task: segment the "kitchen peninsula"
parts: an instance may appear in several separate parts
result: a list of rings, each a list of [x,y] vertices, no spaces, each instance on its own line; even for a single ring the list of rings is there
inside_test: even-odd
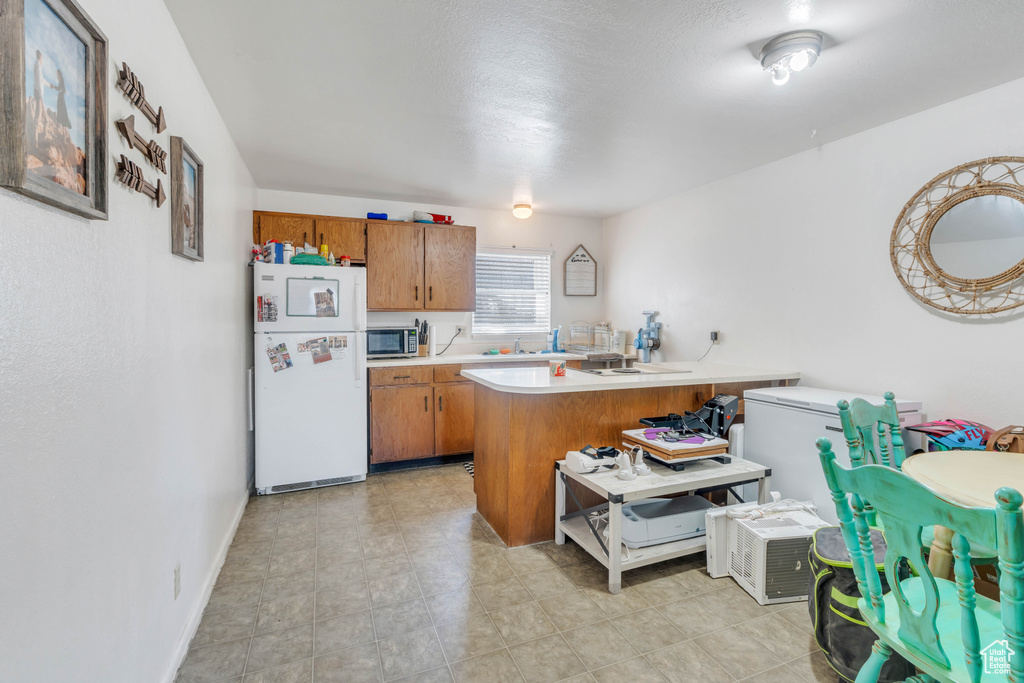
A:
[[[639,427],[638,419],[697,409],[718,392],[741,396],[746,389],[785,385],[800,378],[797,372],[767,370],[727,364],[690,362],[680,363],[635,364],[642,374],[594,374],[571,370],[563,377],[552,377],[547,368],[519,368],[463,369],[463,377],[477,383],[474,402],[475,441],[474,472],[478,511],[510,548],[549,540],[554,537],[554,463],[564,458],[567,451],[587,446],[621,446],[621,431]]]

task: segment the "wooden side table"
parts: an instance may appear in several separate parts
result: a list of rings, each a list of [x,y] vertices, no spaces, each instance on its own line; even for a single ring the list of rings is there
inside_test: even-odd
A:
[[[757,482],[759,503],[769,502],[771,469],[747,460],[733,459],[728,465],[710,460],[701,460],[688,463],[685,470],[677,472],[656,463],[650,463],[652,474],[629,481],[618,479],[616,470],[605,470],[592,474],[579,474],[568,468],[564,460],[555,463],[556,504],[555,509],[555,543],[561,545],[568,536],[605,566],[609,573],[608,589],[613,594],[621,592],[621,575],[623,571],[706,550],[704,536],[635,549],[636,556],[624,561],[621,556],[622,504],[638,500],[682,493],[691,493]],[[583,509],[567,484],[571,479],[607,500],[608,504]],[[590,522],[589,513],[606,508],[609,512],[608,537],[606,541]],[[567,497],[575,503],[575,511],[567,513]]]

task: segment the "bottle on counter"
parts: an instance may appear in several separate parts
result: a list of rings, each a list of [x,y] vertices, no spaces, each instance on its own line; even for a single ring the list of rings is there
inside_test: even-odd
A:
[[[289,264],[292,258],[295,254],[294,246],[291,242],[285,241],[283,251],[284,263]]]
[[[351,267],[351,258],[347,255],[342,255],[339,260],[339,264],[343,267]]]

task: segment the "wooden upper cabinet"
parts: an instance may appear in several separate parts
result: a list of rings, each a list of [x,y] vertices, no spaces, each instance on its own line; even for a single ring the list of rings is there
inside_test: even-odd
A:
[[[476,232],[475,227],[457,226],[435,226],[426,227],[425,234],[424,265],[426,290],[425,310],[474,311],[476,295],[475,278]]]
[[[422,224],[393,222],[367,222],[366,246],[368,310],[423,310],[425,297],[424,280],[424,229]]]
[[[259,232],[254,236],[256,243],[261,244],[273,239],[282,242],[290,242],[300,249],[306,241],[312,244],[317,239],[314,228],[314,219],[309,216],[289,214],[258,213],[258,219],[254,221],[254,230]]]
[[[435,412],[434,437],[434,451],[437,456],[472,452],[474,448],[474,399],[475,385],[471,382],[434,386]]]
[[[346,219],[328,219],[316,218],[315,223],[317,241],[316,246],[326,244],[337,259],[346,254],[352,261],[365,262],[366,254],[365,221]]]

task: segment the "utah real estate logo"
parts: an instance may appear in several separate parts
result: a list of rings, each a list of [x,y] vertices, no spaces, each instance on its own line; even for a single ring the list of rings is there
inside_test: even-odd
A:
[[[1008,675],[1010,672],[1010,659],[1015,653],[1009,646],[1007,640],[996,640],[981,651],[983,662],[984,674]]]

